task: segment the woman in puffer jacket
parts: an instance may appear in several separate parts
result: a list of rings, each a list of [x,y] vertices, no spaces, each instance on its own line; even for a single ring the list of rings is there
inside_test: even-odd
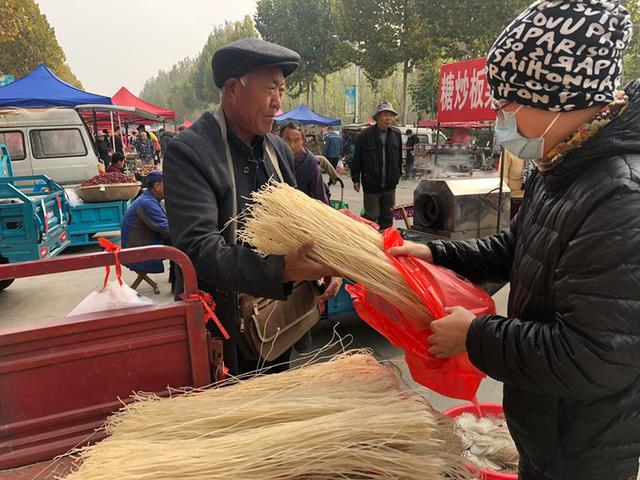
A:
[[[449,310],[449,315],[432,323],[431,353],[442,359],[466,351],[475,366],[504,385],[504,412],[520,455],[519,478],[526,480],[618,480],[636,478],[640,448],[640,81],[630,82],[623,91],[618,91],[622,70],[621,59],[631,37],[631,23],[627,11],[616,1],[538,1],[525,10],[498,38],[487,57],[487,75],[497,112],[496,135],[506,150],[523,159],[533,161],[537,168],[526,184],[524,201],[509,229],[489,238],[466,241],[435,241],[427,246],[408,243],[391,252],[396,255],[412,255],[452,269],[476,282],[492,279],[511,282],[507,317],[492,315],[477,317],[460,306]]]

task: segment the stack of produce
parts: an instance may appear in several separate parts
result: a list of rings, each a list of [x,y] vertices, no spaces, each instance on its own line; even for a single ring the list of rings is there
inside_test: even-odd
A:
[[[82,184],[75,190],[78,195],[85,203],[93,203],[115,201],[124,201],[133,198],[140,191],[140,182],[137,182],[135,178],[116,172],[108,172],[93,177]]]
[[[142,176],[148,176],[148,174],[152,171],[158,170],[158,166],[151,164],[149,165],[143,165],[139,167],[139,174]]]
[[[81,188],[84,187],[101,185],[120,184],[128,184],[136,182],[135,178],[120,173],[114,172],[109,172],[107,173],[99,174],[84,182],[80,186]]]
[[[106,426],[109,437],[99,443],[76,452],[77,468],[65,480],[219,479],[250,480],[392,479],[423,480],[472,478],[462,464],[461,446],[453,431],[451,420],[434,412],[421,396],[402,388],[395,369],[383,366],[368,353],[356,352],[339,356],[329,361],[278,374],[237,381],[228,385],[203,391],[190,391],[180,395],[162,399],[152,395],[141,395],[109,420]]]

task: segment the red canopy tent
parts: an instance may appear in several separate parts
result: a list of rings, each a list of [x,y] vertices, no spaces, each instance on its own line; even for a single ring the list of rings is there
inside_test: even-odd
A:
[[[168,119],[175,119],[175,111],[159,107],[149,103],[137,97],[124,87],[121,87],[112,98],[113,104],[118,106],[131,108],[130,112],[118,112],[115,121],[115,125],[123,124],[128,128],[129,125],[136,125],[141,124],[148,125],[164,121]],[[82,114],[87,122],[92,122],[99,129],[109,129],[113,128],[112,119],[108,112],[97,109],[94,111],[83,111]]]
[[[175,119],[175,111],[159,107],[143,100],[131,93],[127,88],[123,86],[116,93],[112,98],[112,102],[116,105],[125,106],[130,106],[156,114],[166,118],[167,119]]]

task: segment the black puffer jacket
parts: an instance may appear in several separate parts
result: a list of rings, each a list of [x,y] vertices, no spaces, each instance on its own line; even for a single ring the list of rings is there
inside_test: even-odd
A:
[[[433,242],[434,262],[447,266],[475,281],[504,279],[511,282],[507,319],[496,315],[475,318],[467,335],[467,347],[471,361],[485,373],[504,383],[504,409],[521,457],[520,478],[526,480],[611,480],[636,478],[640,453],[640,80],[625,89],[632,102],[625,111],[582,147],[570,153],[564,161],[548,174],[535,173],[530,179],[523,204],[509,230],[482,240],[462,242]]]

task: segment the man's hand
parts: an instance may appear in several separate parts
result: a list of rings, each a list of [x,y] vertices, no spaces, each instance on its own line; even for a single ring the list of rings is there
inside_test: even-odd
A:
[[[387,253],[393,256],[408,256],[417,258],[425,261],[429,263],[433,263],[433,257],[431,249],[426,245],[413,242],[409,241],[404,241],[403,245],[399,247],[393,247],[388,250]]]
[[[342,284],[342,278],[335,276],[333,277],[324,277],[324,285],[326,285],[326,289],[322,294],[317,297],[317,301],[320,312],[324,312],[326,301],[335,296],[338,292]]]
[[[354,182],[353,185],[354,190],[359,193],[360,192],[360,188],[361,184],[358,182]]]
[[[338,274],[334,270],[322,264],[311,259],[307,254],[312,250],[315,242],[309,238],[301,247],[286,254],[284,260],[283,282],[310,280],[318,280],[327,277],[335,276]]]
[[[437,320],[431,321],[430,328],[433,333],[427,340],[431,346],[429,353],[440,359],[448,358],[458,354],[466,352],[466,341],[467,333],[475,316],[474,314],[462,307],[454,307],[444,309],[450,314]]]

